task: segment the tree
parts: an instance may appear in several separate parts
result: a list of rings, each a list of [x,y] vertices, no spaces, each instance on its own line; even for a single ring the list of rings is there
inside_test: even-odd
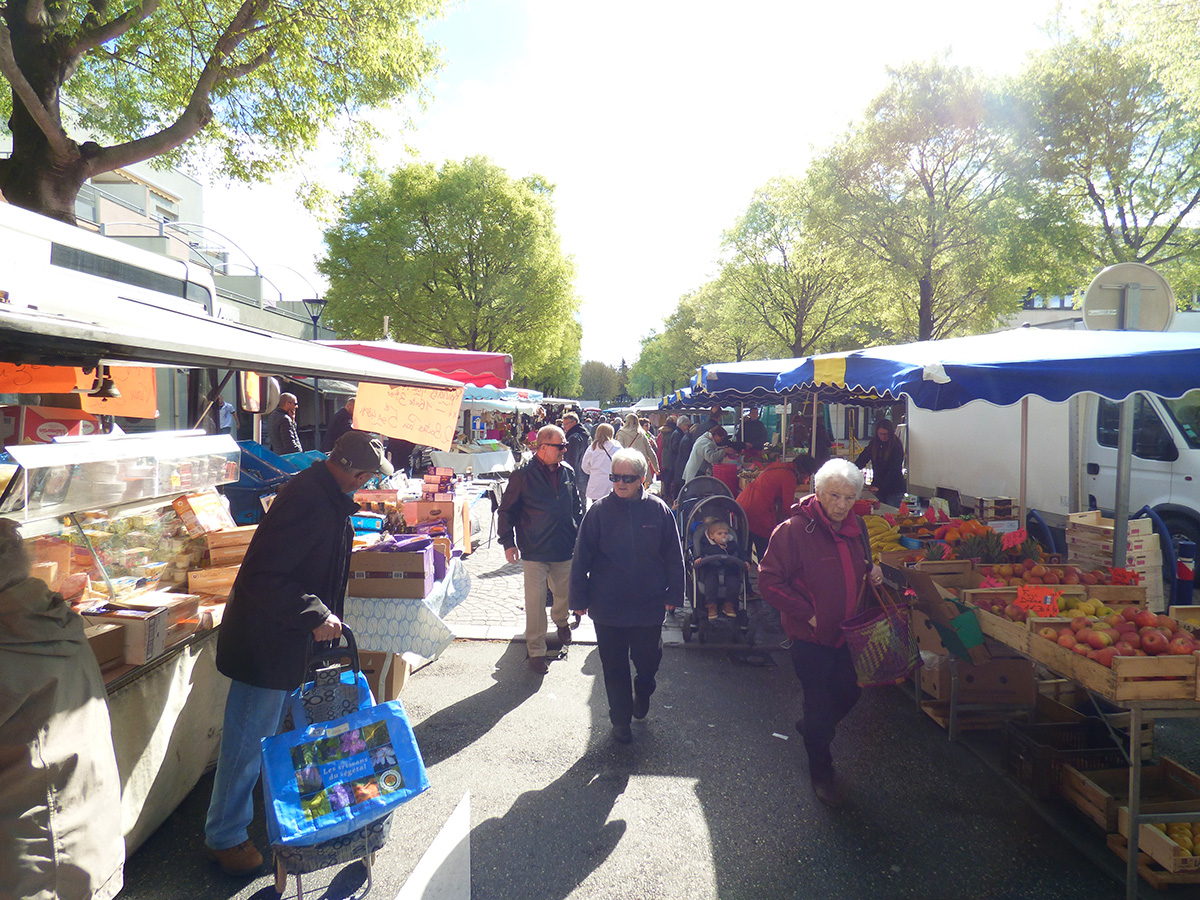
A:
[[[1084,284],[1098,268],[1126,260],[1190,269],[1200,251],[1200,230],[1190,226],[1200,201],[1200,123],[1195,114],[1195,97],[1168,86],[1169,69],[1150,60],[1162,52],[1146,35],[1116,27],[1112,8],[1102,6],[1094,13],[1083,35],[1067,31],[1056,45],[1032,58],[1017,83],[1013,129],[1030,212],[1058,223],[1050,233],[1059,253],[1074,263]]]
[[[774,342],[795,358],[826,349],[835,336],[846,331],[871,291],[841,261],[834,247],[818,239],[804,223],[811,204],[805,184],[795,179],[777,177],[756,191],[748,209],[725,235],[724,244],[729,257],[716,287],[722,318],[735,330],[721,333],[741,339],[738,354],[764,343],[747,330],[746,322],[753,322],[772,336]]]
[[[618,377],[617,370],[611,366],[595,360],[584,362],[581,367],[579,379],[582,397],[589,400],[596,400],[601,408],[607,407],[618,394]]]
[[[935,62],[890,72],[891,84],[870,104],[864,122],[834,147],[814,168],[812,229],[841,243],[847,251],[859,254],[873,291],[885,301],[875,310],[880,317],[891,317],[899,337],[924,340],[990,327],[1015,301],[1020,292],[993,263],[992,254],[1004,230],[996,204],[1004,185],[1004,133],[995,126],[990,93],[967,71]]]
[[[549,395],[559,397],[578,397],[580,389],[580,353],[582,337],[582,327],[578,321],[572,318],[564,323],[563,335],[552,355],[538,370],[531,374],[531,380],[538,389]]]
[[[562,253],[554,218],[552,187],[537,175],[516,180],[483,156],[442,165],[416,164],[397,169],[389,176],[367,172],[358,187],[343,201],[341,218],[324,236],[329,251],[317,267],[330,278],[327,311],[331,326],[348,336],[376,337],[384,315],[391,315],[392,330],[399,340],[460,349],[511,353],[518,373],[549,381],[550,366],[571,367],[559,358],[564,348],[572,346],[578,302],[573,292],[574,263]]]
[[[214,152],[232,177],[251,180],[288,166],[339,116],[359,108],[380,106],[415,90],[436,60],[418,28],[440,6],[439,0],[319,0],[309,4],[288,0],[131,0],[48,3],[43,0],[0,0],[0,76],[12,91],[0,104],[12,136],[12,156],[0,161],[0,191],[9,202],[74,224],[74,199],[86,178],[158,156],[175,161],[190,140]]]

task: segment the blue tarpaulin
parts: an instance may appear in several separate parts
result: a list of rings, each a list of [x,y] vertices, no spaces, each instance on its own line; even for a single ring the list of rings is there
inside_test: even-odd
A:
[[[778,392],[813,391],[829,399],[853,402],[848,395],[865,394],[897,399],[904,395],[921,408],[929,410],[955,409],[977,399],[1005,407],[1031,395],[1057,403],[1078,394],[1090,391],[1115,401],[1140,391],[1174,399],[1200,386],[1200,334],[1019,328],[992,334],[880,347],[812,357],[780,375],[775,385]]]
[[[779,401],[782,395],[776,390],[776,383],[780,375],[795,369],[805,362],[807,358],[796,359],[747,361],[732,363],[718,363],[702,366],[693,382],[697,389],[697,400],[701,392],[716,401],[750,403],[760,404],[769,401]]]

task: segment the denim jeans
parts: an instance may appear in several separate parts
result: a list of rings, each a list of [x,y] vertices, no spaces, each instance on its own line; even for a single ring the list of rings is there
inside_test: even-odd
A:
[[[261,772],[261,738],[276,734],[281,721],[288,691],[261,688],[233,680],[226,703],[219,755],[205,829],[206,844],[216,851],[238,846],[248,838],[247,830],[253,818],[253,791]]]

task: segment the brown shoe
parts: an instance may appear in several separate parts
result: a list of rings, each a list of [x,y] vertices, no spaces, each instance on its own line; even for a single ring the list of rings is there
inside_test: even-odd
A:
[[[557,627],[557,636],[560,643],[564,646],[568,645],[572,643],[572,635],[571,628],[567,625]]]
[[[836,780],[831,776],[812,780],[813,790],[819,801],[828,807],[835,809],[845,805],[846,799]]]
[[[529,657],[527,661],[529,668],[534,672],[540,675],[544,675],[548,674],[548,664],[545,656],[539,656],[535,657]]]
[[[726,602],[722,608],[722,615],[728,618],[737,618],[737,611],[732,602]]]
[[[707,617],[709,621],[714,621],[717,619],[718,613],[716,604],[707,604]]]
[[[207,857],[217,862],[224,873],[233,876],[246,876],[256,873],[262,868],[264,859],[251,840],[247,839],[243,843],[227,849],[217,850],[205,846]]]

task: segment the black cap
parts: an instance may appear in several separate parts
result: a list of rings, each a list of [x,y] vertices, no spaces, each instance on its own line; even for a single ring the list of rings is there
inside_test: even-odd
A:
[[[382,441],[377,436],[363,431],[351,430],[339,437],[329,455],[332,460],[347,469],[354,471],[364,471],[377,472],[389,477],[395,470],[386,457]]]

